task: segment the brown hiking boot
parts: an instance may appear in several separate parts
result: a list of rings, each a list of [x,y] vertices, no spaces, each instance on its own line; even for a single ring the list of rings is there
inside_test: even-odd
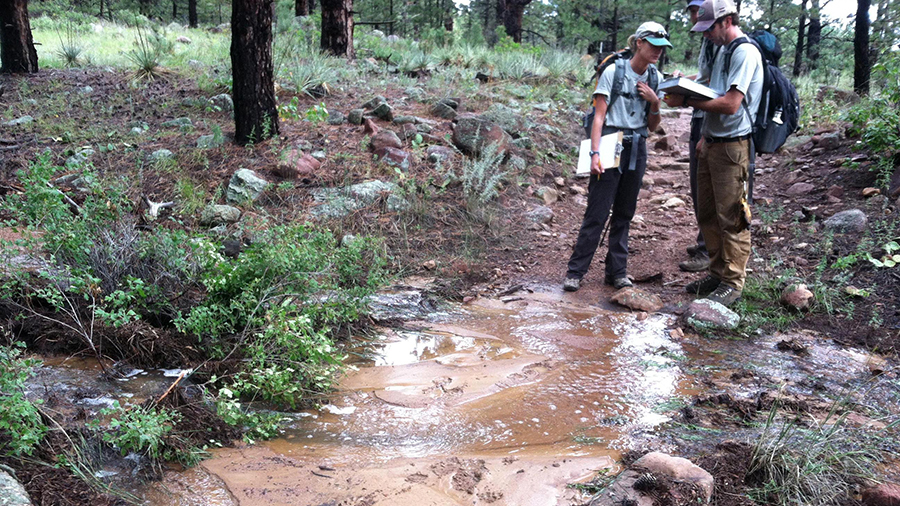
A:
[[[679,267],[682,271],[689,272],[699,272],[708,270],[710,263],[709,257],[704,255],[695,254],[688,260],[679,263]]]
[[[719,285],[706,299],[717,302],[727,307],[739,300],[742,294],[742,291],[721,282]]]

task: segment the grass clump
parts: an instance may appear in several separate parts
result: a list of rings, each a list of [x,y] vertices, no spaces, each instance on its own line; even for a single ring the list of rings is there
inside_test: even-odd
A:
[[[871,481],[876,463],[881,461],[878,448],[870,442],[865,440],[859,432],[846,426],[845,416],[839,416],[833,411],[821,424],[814,421],[812,427],[804,427],[796,420],[785,421],[777,428],[775,421],[775,408],[770,414],[763,432],[754,447],[746,480],[752,487],[749,496],[760,503],[785,506],[799,504],[842,505],[851,503],[854,485]]]

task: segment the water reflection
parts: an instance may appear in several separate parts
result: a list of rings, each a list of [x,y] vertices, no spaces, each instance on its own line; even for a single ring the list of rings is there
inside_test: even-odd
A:
[[[530,304],[509,311],[495,308],[473,308],[450,328],[436,323],[429,332],[398,331],[376,351],[369,364],[357,364],[358,370],[348,375],[343,393],[315,419],[297,420],[287,431],[287,439],[328,454],[357,455],[361,458],[419,457],[452,453],[507,454],[528,453],[577,456],[609,455],[611,445],[630,430],[651,428],[669,419],[655,410],[658,405],[682,394],[687,385],[677,361],[683,350],[668,338],[666,317],[660,316],[639,322],[630,314],[607,314],[543,304]],[[278,444],[282,451],[291,452],[289,445]]]

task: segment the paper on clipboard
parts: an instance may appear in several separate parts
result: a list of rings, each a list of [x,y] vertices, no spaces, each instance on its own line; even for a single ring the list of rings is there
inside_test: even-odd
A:
[[[623,133],[620,131],[614,133],[608,134],[601,137],[599,149],[598,148],[601,166],[605,169],[618,167],[622,150]],[[580,145],[578,162],[576,169],[576,174],[590,174],[590,168],[591,158],[589,154],[591,150],[591,139],[584,139]]]

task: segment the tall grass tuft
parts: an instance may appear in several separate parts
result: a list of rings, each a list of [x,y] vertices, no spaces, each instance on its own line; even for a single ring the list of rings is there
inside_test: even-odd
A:
[[[838,415],[837,410],[841,405],[836,402],[835,407],[826,419],[820,423],[815,422],[808,428],[801,426],[797,420],[785,420],[780,428],[776,428],[775,417],[777,406],[772,408],[763,432],[754,448],[750,467],[747,474],[747,482],[755,487],[750,492],[751,497],[762,504],[786,506],[793,505],[842,505],[851,503],[851,494],[854,484],[871,480],[876,462],[880,461],[877,448],[858,433],[845,425],[846,414]]]
[[[469,159],[464,162],[462,168],[462,177],[463,189],[469,207],[483,205],[497,197],[500,185],[507,173],[502,171],[500,166],[505,153],[500,151],[496,143],[486,144],[479,156],[473,159]]]
[[[134,77],[138,80],[152,80],[164,76],[164,70],[161,64],[161,60],[165,50],[159,42],[159,37],[154,37],[139,27],[136,31],[135,47],[124,55],[138,68],[134,72]]]
[[[65,67],[72,67],[80,65],[79,58],[85,49],[80,45],[74,28],[71,22],[67,22],[65,28],[65,35],[57,29],[57,34],[61,44],[55,53],[63,60]]]

